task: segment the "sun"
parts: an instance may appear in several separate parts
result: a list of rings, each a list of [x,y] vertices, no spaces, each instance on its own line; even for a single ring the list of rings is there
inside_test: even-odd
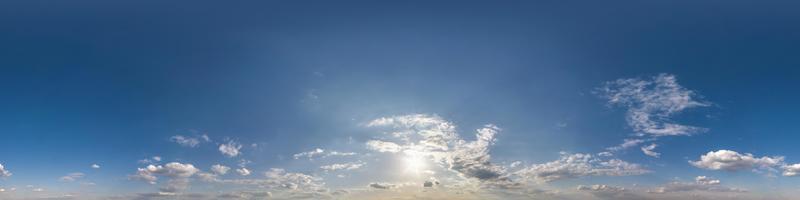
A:
[[[418,152],[411,152],[407,151],[406,153],[405,151],[405,156],[403,159],[405,167],[405,172],[417,175],[424,171],[427,167],[425,156]]]

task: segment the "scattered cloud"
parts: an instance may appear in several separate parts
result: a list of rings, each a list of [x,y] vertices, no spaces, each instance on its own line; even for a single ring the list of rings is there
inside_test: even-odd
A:
[[[619,151],[623,150],[640,145],[642,143],[647,142],[647,140],[639,139],[624,139],[623,143],[617,146],[606,148],[607,150],[612,151]]]
[[[384,133],[393,141],[379,140],[369,140],[366,144],[368,149],[379,152],[392,153],[399,156],[419,158],[439,163],[442,168],[455,172],[463,178],[473,178],[481,181],[502,184],[511,183],[503,167],[495,165],[490,162],[489,148],[496,141],[495,136],[500,130],[497,126],[489,124],[477,130],[475,135],[477,139],[473,141],[462,140],[457,133],[454,124],[435,115],[417,114],[378,118],[366,124],[367,127],[388,127],[389,131]]]
[[[60,181],[65,182],[73,182],[78,179],[82,178],[86,175],[84,173],[76,172],[75,173],[71,173],[65,176],[59,178]]]
[[[666,184],[651,191],[653,193],[663,193],[680,192],[699,191],[722,192],[737,192],[735,193],[747,192],[747,190],[738,188],[731,188],[720,185],[720,180],[704,176],[699,176],[695,178],[695,182],[684,182],[674,181]]]
[[[696,92],[685,88],[678,84],[675,76],[670,74],[661,74],[647,79],[631,78],[633,79],[620,79],[606,83],[601,87],[596,90],[596,93],[607,100],[610,105],[617,105],[627,108],[627,114],[626,118],[630,127],[637,133],[641,135],[647,135],[657,137],[661,136],[690,135],[696,133],[705,131],[705,128],[691,126],[674,123],[671,117],[676,114],[690,108],[710,106],[710,103],[699,101]]]
[[[735,151],[727,150],[710,151],[706,155],[701,155],[700,160],[696,161],[689,161],[691,165],[700,168],[712,170],[737,171],[742,170],[768,170],[773,171],[775,167],[783,165],[784,161],[784,157],[780,156],[770,157],[765,156],[758,158],[749,153],[741,154]]]
[[[1,163],[0,165],[0,178],[10,177],[13,174],[10,171],[6,170],[4,166]]]
[[[100,165],[96,164],[92,164],[90,167],[93,169],[99,169],[100,167]]]
[[[367,164],[361,161],[357,161],[359,162],[340,163],[328,165],[321,166],[320,168],[326,171],[330,171],[347,170],[353,170],[358,169]]]
[[[242,147],[242,145],[232,140],[230,140],[226,143],[224,143],[219,146],[219,151],[224,155],[230,157],[235,157],[241,154],[240,150]]]
[[[247,176],[251,174],[251,171],[246,168],[238,168],[240,169],[236,169],[236,171],[239,175],[243,176]]]
[[[568,154],[562,152],[560,159],[550,162],[542,164],[536,164],[521,170],[516,173],[525,179],[530,180],[534,180],[538,182],[550,182],[565,179],[577,178],[589,176],[626,176],[646,174],[652,172],[639,165],[630,163],[617,159],[604,160],[600,158],[592,156],[591,154]]]
[[[780,167],[785,171],[781,174],[784,176],[798,176],[799,173],[800,175],[800,164],[794,164],[790,165],[787,165]]]
[[[184,136],[180,135],[175,135],[170,138],[170,140],[182,146],[187,147],[196,147],[201,143],[200,138]]]
[[[224,175],[232,168],[223,165],[217,164],[214,165],[213,164],[210,170],[212,172],[215,174],[220,175]]]
[[[189,177],[199,172],[200,170],[196,168],[192,164],[175,162],[171,162],[164,165],[148,165],[147,167],[138,169],[136,175],[130,175],[129,178],[133,180],[140,180],[145,181],[151,184],[156,184],[159,176],[169,177],[167,184],[160,188],[160,192],[172,193],[182,191],[188,188],[189,181]]]
[[[294,159],[306,158],[310,160],[312,160],[315,158],[324,158],[332,156],[353,156],[358,154],[354,152],[327,151],[321,148],[317,148],[315,149],[307,152],[303,152],[292,155]]]
[[[662,153],[655,152],[654,150],[657,146],[654,142],[653,144],[649,144],[651,145],[641,147],[641,149],[645,155],[651,156],[652,157],[659,158],[661,154]]]

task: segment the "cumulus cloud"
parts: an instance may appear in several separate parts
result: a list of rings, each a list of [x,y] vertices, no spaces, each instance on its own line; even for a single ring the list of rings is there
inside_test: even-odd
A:
[[[59,180],[63,182],[73,182],[78,179],[82,178],[86,175],[85,174],[78,172],[74,172],[76,173],[72,173],[65,175],[67,176],[60,177]]]
[[[654,150],[657,146],[654,142],[653,144],[649,144],[651,145],[641,147],[641,149],[645,155],[651,156],[652,157],[659,158],[661,154],[657,152],[654,151]]]
[[[93,169],[99,169],[100,167],[100,165],[96,164],[92,164],[90,167]]]
[[[235,157],[239,155],[240,155],[240,150],[242,147],[242,145],[232,140],[231,140],[226,143],[221,144],[219,147],[219,151],[224,155],[230,157]]]
[[[209,170],[215,174],[219,175],[223,175],[227,173],[231,168],[223,165],[218,164],[212,165],[211,169]]]
[[[758,158],[749,153],[741,154],[735,151],[727,150],[719,150],[717,151],[712,151],[700,157],[700,160],[696,161],[689,161],[691,165],[700,168],[712,170],[737,171],[742,170],[764,169],[772,171],[774,167],[783,165],[784,161],[784,157],[781,156],[771,157],[766,156]]]
[[[240,169],[236,169],[236,171],[239,175],[243,176],[247,176],[251,174],[251,171],[246,168],[238,168]]]
[[[140,180],[145,181],[151,184],[156,184],[159,176],[169,177],[167,184],[160,188],[160,192],[165,192],[172,193],[184,190],[188,187],[189,181],[189,177],[199,172],[200,170],[194,167],[194,165],[186,163],[186,164],[175,162],[171,162],[164,165],[149,165],[144,168],[138,168],[136,175],[130,175],[129,178],[135,180]]]
[[[367,164],[361,161],[360,161],[358,162],[340,163],[328,165],[321,166],[320,168],[326,171],[348,170],[353,170],[358,169]]]
[[[562,153],[560,159],[542,164],[536,164],[516,172],[517,174],[526,179],[541,182],[548,182],[566,179],[577,178],[589,176],[624,176],[639,175],[651,172],[637,164],[630,163],[617,159],[612,159],[606,160],[595,157],[589,154],[570,154]]]
[[[786,165],[782,167],[784,171],[782,174],[784,176],[798,176],[799,173],[800,175],[800,164],[794,164],[790,165]]]
[[[627,108],[627,114],[626,118],[630,127],[640,135],[661,136],[688,135],[704,131],[707,129],[692,126],[679,124],[672,122],[671,117],[676,114],[690,108],[709,106],[710,103],[698,101],[696,93],[679,85],[674,75],[668,74],[660,74],[649,79],[640,79],[636,78],[628,79],[620,79],[606,83],[601,87],[596,90],[597,94],[606,99],[610,105],[619,105]]]
[[[0,178],[10,177],[13,174],[10,171],[6,170],[4,166],[1,163],[0,165]]]

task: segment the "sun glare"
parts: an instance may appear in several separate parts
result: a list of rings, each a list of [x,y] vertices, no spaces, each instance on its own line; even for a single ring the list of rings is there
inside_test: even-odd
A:
[[[424,171],[427,167],[426,161],[424,156],[417,152],[405,152],[404,162],[405,166],[405,172],[407,173],[411,173],[417,175]]]

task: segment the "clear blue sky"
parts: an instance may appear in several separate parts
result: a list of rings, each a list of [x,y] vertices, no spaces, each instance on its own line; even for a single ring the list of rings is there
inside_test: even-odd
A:
[[[370,199],[382,194],[403,197],[428,194],[433,198],[462,198],[465,190],[483,199],[535,198],[596,199],[650,198],[678,199],[692,195],[705,195],[709,198],[778,199],[800,195],[799,180],[792,172],[800,172],[800,155],[797,151],[800,73],[800,14],[797,2],[718,1],[620,2],[539,1],[430,2],[322,1],[169,2],[157,1],[116,2],[104,1],[7,1],[0,3],[0,162],[0,199],[28,199],[58,197],[82,199],[116,197],[132,199],[299,198]],[[438,139],[425,136],[427,130],[457,137],[443,140],[448,150],[423,145]],[[484,141],[475,132],[489,123],[497,134]],[[591,158],[575,163],[564,161],[582,156]],[[627,168],[608,164],[618,161],[633,166]],[[230,170],[211,170],[216,163]],[[406,138],[392,132],[407,133],[414,137]],[[443,123],[456,126],[442,131]],[[705,181],[699,175],[722,183]],[[435,184],[424,188],[425,180]],[[627,139],[631,145],[619,146]]]

